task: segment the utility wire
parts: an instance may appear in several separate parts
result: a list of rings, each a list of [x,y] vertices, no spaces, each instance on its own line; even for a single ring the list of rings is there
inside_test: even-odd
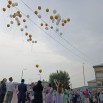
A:
[[[73,52],[75,51],[73,51],[65,46],[57,40],[50,35],[48,34],[50,33],[48,33],[37,25],[32,19],[28,18],[31,22],[32,23],[37,26],[37,27],[43,31],[44,31],[45,35],[46,34],[54,40],[63,47],[76,56],[77,56],[81,59],[83,60],[84,59],[86,61],[88,60],[84,58],[81,58],[82,57],[77,54]],[[25,13],[24,13],[19,9],[16,7],[14,7],[18,10],[26,17]],[[31,10],[29,6],[25,5],[28,7],[29,7],[30,11]],[[23,0],[21,0],[21,1],[22,1]]]
[[[82,52],[77,48],[73,45],[67,40],[61,36],[54,30],[54,32],[60,36],[63,40],[73,48],[83,55],[85,58],[91,61],[94,61],[92,60],[86,56],[86,54]],[[34,13],[33,9],[22,0],[20,0],[26,7]],[[46,23],[46,20],[45,22],[42,18],[41,20]],[[49,27],[50,27],[50,26],[49,25]]]

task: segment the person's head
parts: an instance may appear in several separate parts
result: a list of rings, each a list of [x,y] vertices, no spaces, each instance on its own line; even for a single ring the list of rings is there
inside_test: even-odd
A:
[[[6,83],[7,81],[7,79],[5,77],[2,81],[2,83]]]
[[[48,86],[51,87],[51,86],[50,82]]]
[[[13,80],[12,76],[11,78],[10,76],[9,81],[12,82]]]
[[[85,90],[88,91],[88,89]]]
[[[39,80],[37,84],[40,85],[41,85],[41,81]]]
[[[23,79],[22,78],[21,83],[24,83],[26,81]]]

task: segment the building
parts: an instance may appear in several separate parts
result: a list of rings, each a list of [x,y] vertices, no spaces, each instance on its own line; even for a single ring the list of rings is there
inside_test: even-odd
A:
[[[103,86],[103,62],[102,64],[94,66],[93,66],[95,73],[96,82],[97,86]]]
[[[88,86],[97,86],[96,80],[90,80],[92,81],[88,81]]]

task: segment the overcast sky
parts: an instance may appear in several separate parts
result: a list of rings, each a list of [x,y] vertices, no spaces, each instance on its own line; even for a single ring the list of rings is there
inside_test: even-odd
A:
[[[63,27],[59,26],[59,30],[63,32],[62,38],[56,33],[52,30],[45,31],[43,27],[41,31],[41,29],[35,25],[28,19],[24,16],[23,15],[22,20],[24,17],[27,21],[26,24],[22,23],[20,27],[18,27],[15,22],[10,28],[5,27],[11,20],[16,21],[12,19],[8,16],[18,10],[15,8],[7,9],[5,13],[2,10],[3,7],[6,7],[7,3],[7,0],[2,0],[0,3],[0,58],[0,80],[5,77],[7,78],[11,76],[13,77],[15,82],[20,82],[21,74],[21,73],[24,68],[28,69],[24,71],[24,73],[23,78],[26,79],[26,83],[30,83],[32,81],[37,81],[39,78],[38,71],[35,67],[36,64],[39,64],[41,69],[43,70],[42,75],[42,79],[49,81],[49,74],[58,70],[65,70],[69,73],[71,80],[70,80],[73,86],[73,88],[81,86],[83,86],[83,71],[82,64],[85,63],[84,66],[85,70],[86,82],[87,84],[87,81],[95,79],[94,69],[92,67],[93,65],[97,65],[103,63],[103,19],[103,0],[48,0],[23,0],[33,11],[38,10],[37,7],[40,6],[42,7],[42,10],[38,12],[42,15],[42,19],[51,25],[52,24],[55,28],[55,25],[50,22],[49,17],[49,16],[53,14],[52,12],[54,9],[58,11],[56,12],[61,15],[62,18],[69,18],[72,20],[67,25]],[[21,1],[22,0],[12,0],[19,3],[17,8],[21,11],[26,15],[28,14],[35,24],[39,25],[43,21],[39,20],[37,16],[33,14],[33,12],[24,5]],[[26,41],[26,38],[24,34],[26,32],[28,32],[33,35],[33,40],[37,40],[37,44],[31,44]],[[28,29],[22,32],[21,33],[20,28],[25,27],[23,26],[27,25]],[[50,12],[48,13],[45,12],[46,7],[50,9]]]

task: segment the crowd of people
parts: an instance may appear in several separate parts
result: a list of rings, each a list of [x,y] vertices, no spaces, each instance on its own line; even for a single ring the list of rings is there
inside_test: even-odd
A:
[[[11,77],[10,76],[9,81],[8,83],[6,78],[5,78],[1,81],[0,86],[0,103],[103,103],[103,89],[99,89],[98,91],[91,91],[87,89],[83,90],[84,91],[77,90],[73,90],[68,86],[63,86],[60,81],[59,83],[57,80],[54,80],[54,81],[56,88],[53,88],[51,84],[50,84],[46,87],[45,88],[42,86],[42,82],[40,81],[39,81],[36,83],[31,83],[28,87],[25,83],[25,80],[23,79],[22,78],[21,83],[16,86],[15,86],[13,82],[13,78]],[[13,97],[15,91],[16,93],[15,97],[17,98],[17,102],[15,99],[13,102]]]

